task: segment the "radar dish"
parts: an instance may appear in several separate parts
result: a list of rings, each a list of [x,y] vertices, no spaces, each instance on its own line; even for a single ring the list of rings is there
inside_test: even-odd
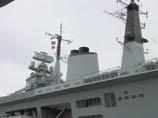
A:
[[[35,52],[35,56],[33,56],[33,59],[47,63],[51,63],[55,60],[54,59],[53,57],[48,55],[47,53],[43,52]]]

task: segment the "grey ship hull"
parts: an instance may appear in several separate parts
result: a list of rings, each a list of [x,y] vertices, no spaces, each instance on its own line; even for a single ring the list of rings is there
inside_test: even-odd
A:
[[[79,51],[73,50],[69,57],[70,63],[68,63],[68,69],[72,70],[68,74],[67,80],[65,83],[61,81],[59,76],[60,70],[60,44],[61,42],[58,43],[59,47],[57,51],[57,55],[56,68],[55,80],[56,84],[50,84],[46,87],[34,88],[24,92],[18,93],[13,94],[2,98],[0,98],[0,118],[68,118],[157,118],[158,106],[158,93],[157,95],[158,87],[158,60],[153,60],[150,62],[145,62],[143,44],[148,41],[142,38],[141,31],[139,16],[139,6],[132,0],[131,2],[127,7],[127,17],[124,46],[122,64],[121,69],[109,70],[105,72],[101,72],[85,77],[82,76],[87,74],[83,72],[87,72],[90,73],[94,72],[98,72],[98,63],[96,54],[90,56],[89,50],[81,50]],[[50,77],[54,77],[52,69],[48,72],[48,67],[43,63],[39,64],[39,66],[35,69],[35,63],[32,63],[31,69],[35,71],[27,81],[27,86],[31,88],[35,84],[43,84],[50,81],[39,81],[40,79],[43,80],[43,77],[48,80],[52,78],[47,78],[47,75],[51,73]],[[60,41],[62,40],[62,35],[55,35],[59,42]],[[46,53],[44,53],[41,60],[45,60]],[[81,73],[76,76],[73,72]],[[37,56],[37,59],[41,59],[41,57],[42,56]],[[76,61],[78,59],[77,63],[71,63]],[[73,58],[73,56],[77,56],[77,58]],[[81,81],[79,77],[83,77]],[[37,83],[33,82],[37,79]],[[131,68],[125,68],[127,67],[133,67]],[[85,67],[89,67],[88,69]],[[93,70],[95,67],[95,71]]]
[[[134,74],[117,75],[112,77],[112,79],[105,79],[104,74],[98,78],[92,80],[94,81],[82,81],[69,84],[63,84],[66,89],[60,88],[62,85],[57,86],[51,90],[51,86],[18,94],[7,96],[9,97],[4,97],[0,99],[0,114],[10,111],[15,111],[19,110],[32,109],[36,110],[37,118],[56,118],[60,114],[60,118],[88,118],[92,117],[101,118],[126,118],[124,117],[133,118],[157,118],[158,101],[157,103],[158,95],[157,93],[158,89],[158,68],[152,68],[149,70],[143,72],[139,72]],[[114,95],[112,100],[107,102],[106,94],[113,93]],[[98,103],[94,102],[92,98],[99,98],[100,100]],[[74,87],[73,84],[77,84]],[[3,118],[2,115],[0,118]]]

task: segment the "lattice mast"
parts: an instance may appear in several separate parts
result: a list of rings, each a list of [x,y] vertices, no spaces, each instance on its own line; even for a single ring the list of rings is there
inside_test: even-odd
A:
[[[123,45],[123,52],[122,63],[121,67],[124,68],[128,67],[132,67],[139,64],[143,63],[145,59],[144,54],[143,43],[149,42],[146,39],[142,38],[142,34],[141,29],[145,29],[145,23],[141,23],[140,20],[139,15],[141,14],[146,16],[147,19],[148,17],[148,12],[146,12],[140,11],[139,7],[134,0],[131,0],[129,4],[125,2],[122,0],[117,0],[117,3],[120,3],[124,8],[121,9],[114,12],[111,12],[104,10],[104,13],[108,14],[111,16],[121,20],[126,26],[125,31],[124,42],[120,42],[117,38],[117,42]],[[138,2],[140,1],[138,0],[137,0]]]
[[[128,67],[132,67],[139,64],[143,63],[145,60],[143,44],[144,43],[149,42],[146,39],[142,38],[141,24],[140,21],[139,14],[140,12],[139,7],[135,2],[134,0],[131,0],[130,4],[126,6],[127,11],[126,26],[125,30],[124,43],[123,52],[122,63],[121,67],[124,68]]]

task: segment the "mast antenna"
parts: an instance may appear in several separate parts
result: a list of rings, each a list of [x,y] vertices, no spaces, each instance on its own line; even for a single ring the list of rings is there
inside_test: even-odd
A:
[[[120,3],[123,7],[123,8],[113,12],[110,12],[106,10],[103,10],[104,13],[109,15],[120,20],[125,24],[126,24],[127,10],[126,12],[127,6],[130,4],[126,2],[129,0],[117,0],[116,2],[118,3],[116,4]],[[148,11],[144,12],[140,10],[139,11],[140,16],[141,15],[145,15],[146,17],[147,19],[148,17],[148,12],[146,12]],[[146,25],[145,23],[141,23],[141,29],[145,29]],[[130,0],[132,2],[130,3],[135,3],[135,0]],[[138,2],[140,2],[140,0],[136,0]]]
[[[72,40],[68,40],[63,38],[63,26],[62,21],[60,25],[60,30],[59,34],[55,34],[47,33],[46,31],[45,35],[48,35],[52,41],[51,40],[52,49],[55,49],[56,48],[55,45],[56,45],[55,38],[57,41],[57,46],[56,53],[57,54],[56,57],[55,74],[56,78],[57,78],[57,82],[60,82],[61,80],[60,64],[60,60],[62,60],[61,53],[61,45],[62,41],[68,42],[66,43],[68,44],[72,43]]]

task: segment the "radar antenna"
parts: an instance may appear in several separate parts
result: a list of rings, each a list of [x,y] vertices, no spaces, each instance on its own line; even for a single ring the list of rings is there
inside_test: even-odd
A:
[[[126,7],[128,4],[124,1],[128,1],[127,0],[123,1],[124,0],[117,0],[117,4],[120,3],[121,3],[122,6]],[[131,2],[132,2],[132,1],[131,0]]]
[[[126,21],[126,18],[125,20],[126,15],[125,8],[118,10],[114,12],[110,12],[106,10],[103,10],[104,13],[116,18],[121,20],[125,25]]]
[[[125,24],[126,24],[126,20],[127,12],[126,10],[128,5],[127,0],[118,0],[116,1],[118,5],[119,2],[123,7],[123,8],[113,12],[110,12],[106,10],[103,10],[104,13],[116,18],[120,20]],[[148,17],[148,12],[146,12],[148,11],[144,12],[140,10],[139,11],[140,16],[141,15],[145,15],[146,17],[147,19]],[[141,23],[141,29],[145,29],[146,25],[145,23]],[[131,3],[135,3],[135,0],[132,0],[131,1]],[[140,0],[136,0],[137,2],[140,2]]]

